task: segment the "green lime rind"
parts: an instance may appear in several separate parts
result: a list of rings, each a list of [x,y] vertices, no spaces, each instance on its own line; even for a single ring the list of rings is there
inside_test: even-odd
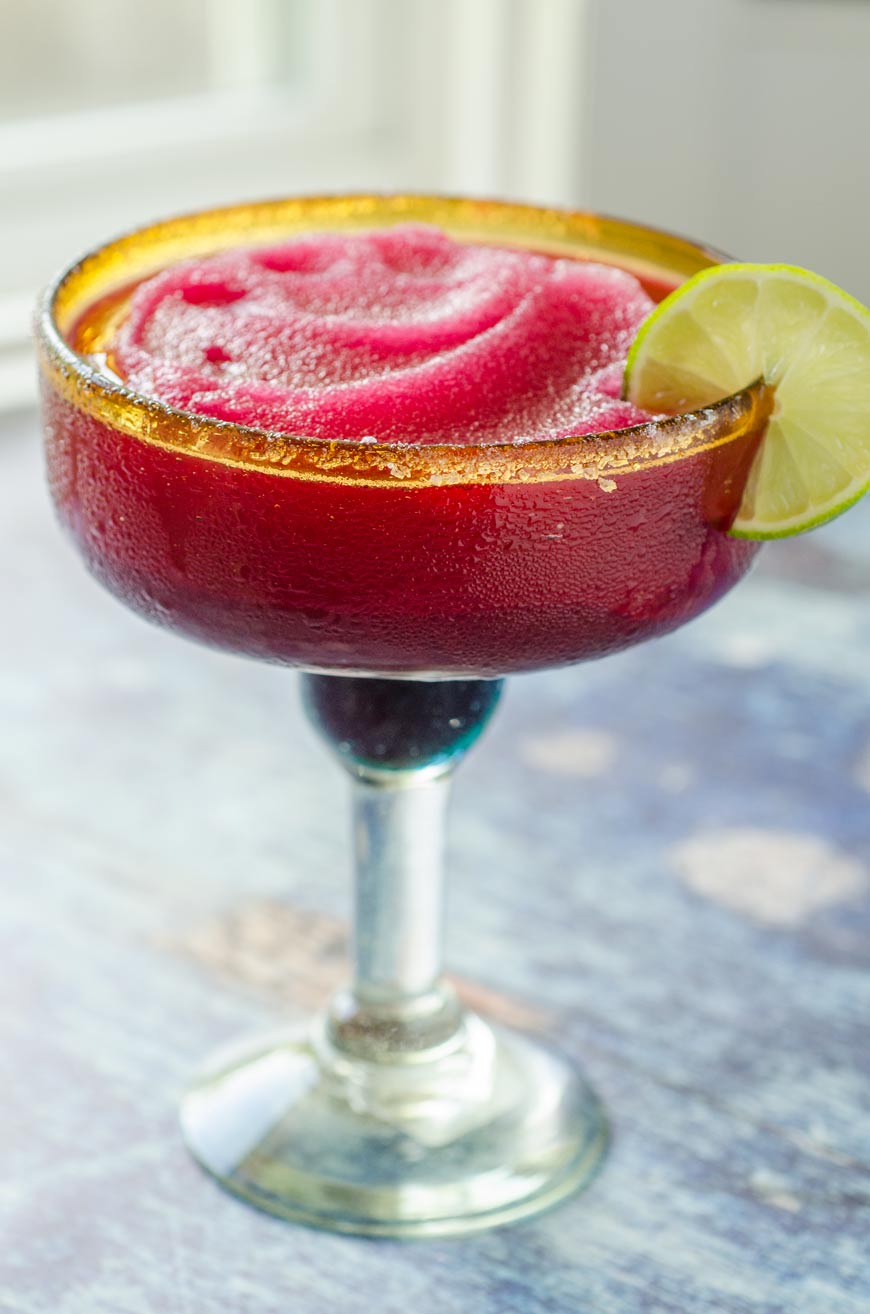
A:
[[[802,518],[794,523],[785,523],[774,528],[765,529],[751,522],[749,530],[743,527],[739,515],[728,531],[729,537],[760,541],[772,541],[796,536],[817,528],[837,518],[859,502],[870,490],[869,481],[831,510],[827,508],[819,512],[816,517],[808,520]]]

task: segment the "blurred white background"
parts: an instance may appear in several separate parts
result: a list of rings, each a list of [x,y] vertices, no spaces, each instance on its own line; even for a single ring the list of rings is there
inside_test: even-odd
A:
[[[174,211],[256,196],[359,189],[426,190],[502,195],[602,210],[673,228],[746,258],[806,263],[870,301],[870,265],[864,251],[870,210],[870,0],[150,0],[147,6],[108,0],[5,0],[0,69],[0,408],[28,401],[34,388],[27,335],[34,292],[59,266],[116,231]]]

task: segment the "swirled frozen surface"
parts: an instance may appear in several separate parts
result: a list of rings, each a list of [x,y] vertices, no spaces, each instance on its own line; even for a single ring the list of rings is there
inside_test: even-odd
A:
[[[619,398],[622,370],[631,339],[653,304],[635,277],[614,267],[509,249],[457,243],[432,226],[401,225],[371,232],[313,234],[267,248],[240,248],[168,268],[138,286],[110,354],[113,367],[137,390],[198,414],[298,436],[417,443],[510,442],[620,429],[650,418]]]

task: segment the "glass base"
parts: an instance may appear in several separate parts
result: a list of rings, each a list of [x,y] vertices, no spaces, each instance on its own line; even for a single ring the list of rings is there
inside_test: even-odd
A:
[[[388,1237],[456,1235],[512,1222],[546,1209],[590,1181],[608,1144],[606,1124],[598,1098],[567,1061],[524,1036],[488,1025],[473,1014],[464,1014],[455,1032],[445,1042],[422,1051],[363,1059],[335,1044],[331,1019],[321,1019],[308,1032],[273,1035],[220,1054],[185,1096],[181,1113],[184,1136],[193,1155],[224,1187],[260,1209],[291,1220],[339,1232]]]

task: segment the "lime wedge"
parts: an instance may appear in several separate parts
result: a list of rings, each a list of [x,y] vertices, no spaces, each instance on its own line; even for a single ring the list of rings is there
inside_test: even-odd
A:
[[[731,532],[735,536],[765,540],[802,533],[842,513],[870,488],[870,312],[852,297],[820,276],[789,265],[734,264],[715,266],[692,277],[661,302],[641,326],[627,360],[622,395],[645,410],[683,413],[704,407],[762,378],[774,391],[773,409]]]

